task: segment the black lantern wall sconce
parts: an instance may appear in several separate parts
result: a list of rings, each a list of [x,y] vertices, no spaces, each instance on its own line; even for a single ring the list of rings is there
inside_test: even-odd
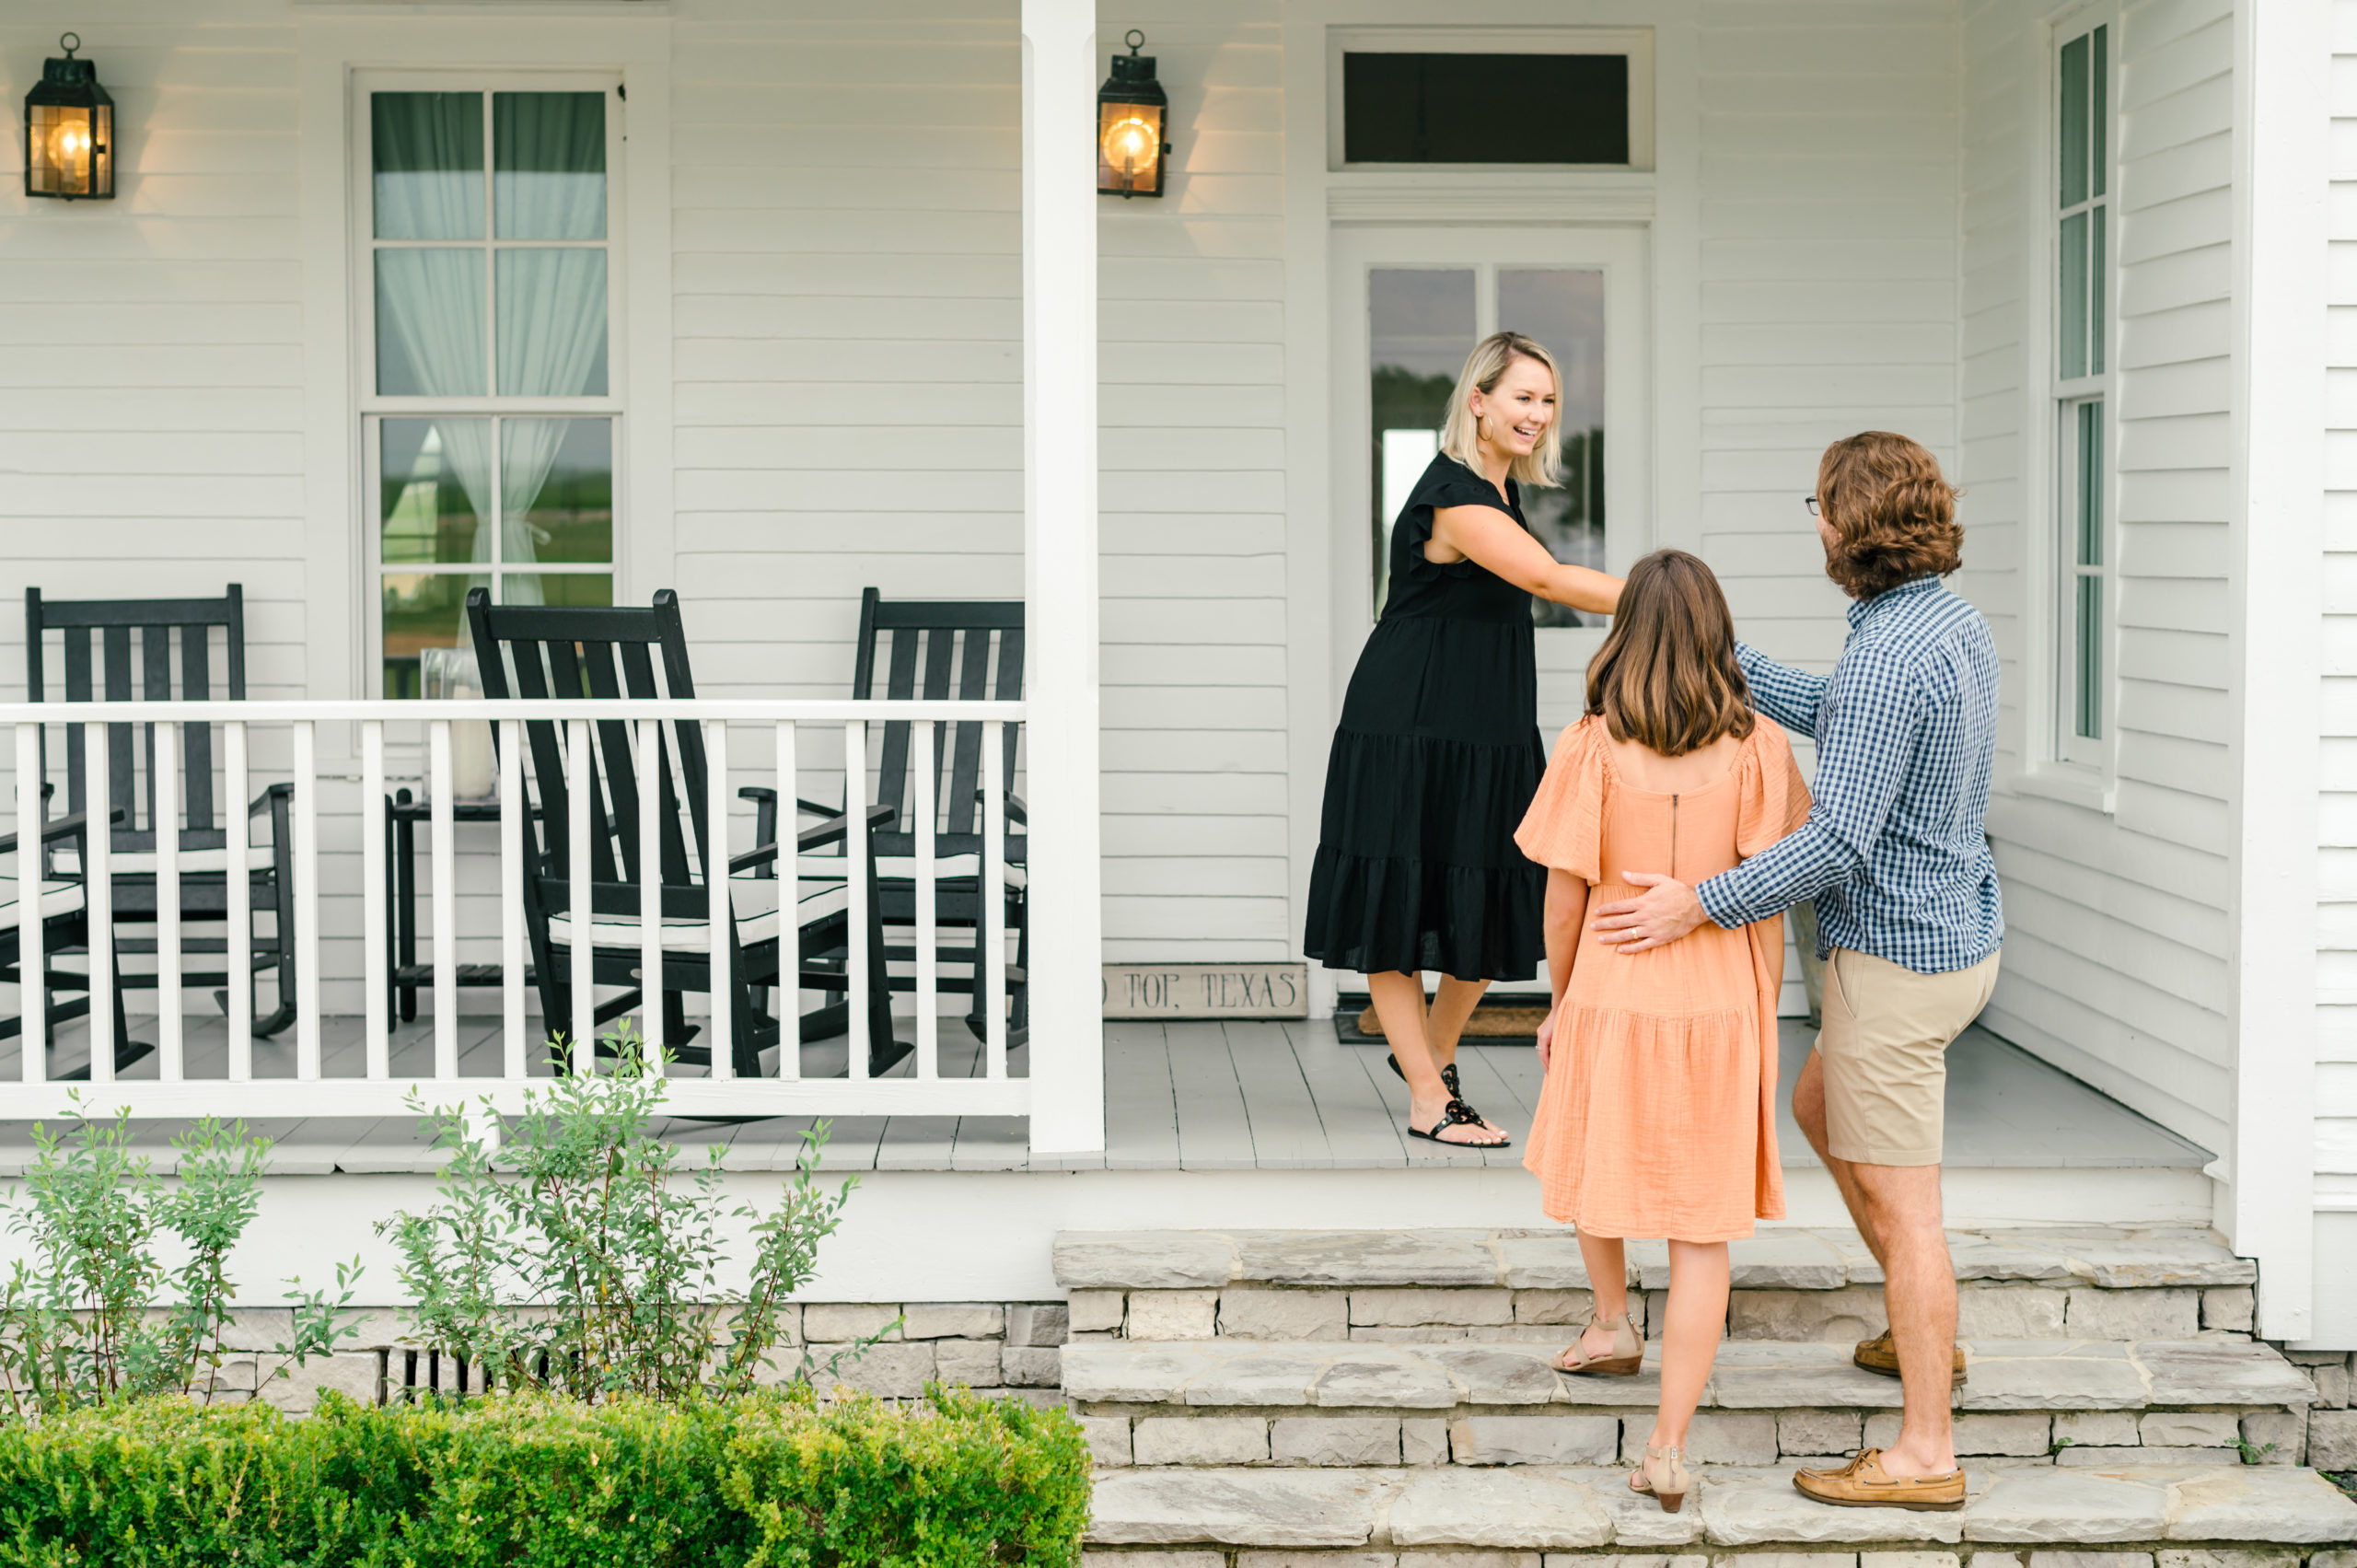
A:
[[[66,55],[46,60],[42,78],[26,98],[26,195],[65,199],[111,199],[114,193],[113,103],[98,81],[93,62],[74,57],[81,40],[70,31],[60,38]]]
[[[1139,54],[1145,38],[1140,30],[1131,29],[1124,38],[1131,55],[1111,57],[1110,74],[1097,95],[1099,113],[1097,191],[1123,195],[1160,197],[1164,192],[1168,146],[1166,133],[1167,98],[1155,76],[1155,59]]]

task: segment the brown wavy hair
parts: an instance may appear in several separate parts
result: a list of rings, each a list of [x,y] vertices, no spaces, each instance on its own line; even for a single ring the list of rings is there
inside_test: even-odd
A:
[[[1862,601],[1926,575],[1950,575],[1961,567],[1962,528],[1955,521],[1957,491],[1945,481],[1933,454],[1910,437],[1889,432],[1867,431],[1831,444],[1821,459],[1817,495],[1822,515],[1840,537],[1828,552],[1826,574],[1847,593]]]
[[[1718,580],[1700,557],[1666,548],[1640,559],[1629,572],[1608,636],[1587,669],[1586,713],[1602,715],[1613,738],[1636,743],[1665,757],[1678,757],[1709,745],[1724,736],[1748,737],[1757,724],[1747,680],[1737,660],[1732,616]]]

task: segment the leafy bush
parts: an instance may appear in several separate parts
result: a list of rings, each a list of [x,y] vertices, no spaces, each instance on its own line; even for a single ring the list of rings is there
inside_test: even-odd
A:
[[[236,1563],[244,1568],[823,1568],[900,1565],[1076,1564],[1088,1507],[1086,1440],[1066,1412],[929,1388],[927,1405],[903,1413],[853,1397],[821,1411],[807,1387],[668,1403],[623,1394],[593,1405],[536,1395],[422,1407],[363,1408],[332,1394],[304,1421],[260,1405],[208,1409],[169,1399],[0,1428],[0,1562],[32,1568],[175,1568]]]
[[[226,1260],[256,1214],[270,1143],[208,1118],[174,1139],[179,1179],[167,1184],[131,1146],[127,1112],[110,1123],[81,1115],[71,1136],[57,1136],[35,1123],[36,1162],[25,1177],[23,1202],[11,1206],[7,1226],[26,1239],[32,1260],[17,1262],[0,1294],[0,1399],[12,1415],[50,1414],[113,1399],[172,1392],[209,1401],[218,1390],[234,1288]],[[357,1264],[338,1267],[339,1299],[313,1290],[297,1298],[290,1338],[274,1347],[278,1364],[261,1380],[266,1383],[356,1331],[347,1311],[358,1273]],[[157,1251],[161,1238],[171,1237],[185,1260],[168,1269]]]
[[[400,1279],[416,1304],[406,1315],[424,1343],[484,1369],[500,1388],[536,1388],[590,1401],[622,1392],[662,1398],[743,1393],[765,1379],[773,1354],[788,1348],[780,1311],[814,1273],[818,1244],[836,1229],[854,1179],[829,1193],[815,1179],[827,1124],[806,1132],[793,1177],[774,1212],[724,1207],[721,1148],[711,1147],[704,1166],[683,1170],[678,1147],[650,1132],[666,1083],[628,1028],[610,1037],[617,1060],[610,1074],[562,1074],[528,1095],[528,1109],[496,1148],[458,1107],[428,1113],[435,1146],[448,1153],[439,1179],[440,1201],[424,1214],[402,1213],[379,1226],[401,1253]],[[731,1214],[754,1221],[749,1288],[726,1289],[723,1223]],[[799,1348],[789,1374],[805,1381],[828,1378],[873,1338],[817,1365]]]

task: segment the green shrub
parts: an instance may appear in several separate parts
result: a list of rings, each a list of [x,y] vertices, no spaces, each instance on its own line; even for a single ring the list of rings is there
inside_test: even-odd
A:
[[[1076,1564],[1088,1505],[1086,1441],[1066,1412],[931,1388],[927,1405],[901,1412],[853,1396],[822,1411],[807,1388],[667,1402],[621,1394],[592,1406],[533,1394],[420,1407],[363,1408],[331,1394],[312,1418],[292,1420],[261,1404],[206,1409],[180,1399],[152,1400],[0,1428],[0,1563],[29,1568],[820,1568]]]
[[[144,1395],[175,1392],[209,1401],[216,1391],[235,1289],[226,1261],[256,1214],[271,1143],[208,1117],[172,1139],[178,1178],[167,1183],[133,1147],[127,1110],[110,1122],[92,1120],[77,1100],[75,1130],[62,1137],[35,1123],[36,1161],[24,1177],[22,1202],[6,1205],[6,1228],[22,1237],[30,1260],[17,1260],[0,1290],[0,1408],[19,1418]],[[291,1336],[274,1347],[278,1364],[262,1377],[267,1383],[356,1331],[349,1307],[359,1272],[356,1264],[337,1268],[341,1297],[297,1290]],[[157,1249],[168,1238],[181,1261],[168,1267]]]
[[[401,1212],[377,1226],[400,1253],[399,1280],[415,1304],[404,1313],[420,1342],[481,1368],[501,1388],[536,1388],[587,1401],[624,1393],[669,1398],[746,1392],[778,1373],[823,1385],[881,1333],[817,1364],[807,1348],[789,1344],[780,1310],[814,1275],[819,1244],[837,1228],[855,1178],[828,1191],[815,1179],[830,1124],[809,1129],[775,1208],[766,1214],[724,1200],[723,1148],[712,1146],[701,1166],[681,1160],[679,1146],[653,1131],[667,1083],[629,1025],[607,1037],[617,1059],[609,1074],[562,1074],[527,1092],[525,1111],[496,1145],[482,1134],[493,1118],[469,1119],[459,1107],[426,1112],[435,1148],[446,1152],[435,1205],[422,1214]],[[725,1221],[749,1219],[752,1246],[741,1290],[730,1282]]]

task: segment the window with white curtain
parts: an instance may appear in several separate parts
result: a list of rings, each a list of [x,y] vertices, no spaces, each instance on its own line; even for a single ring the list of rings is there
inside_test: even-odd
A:
[[[369,87],[360,105],[368,327],[361,336],[371,617],[385,696],[439,694],[473,682],[463,603],[470,587],[487,587],[497,603],[598,605],[613,603],[619,417],[610,173],[618,161],[620,102],[615,86],[536,78],[518,84],[439,81]]]
[[[2110,628],[2113,621],[2109,412],[2114,405],[2110,347],[2112,228],[2112,33],[2099,13],[2084,12],[2056,29],[2053,95],[2055,169],[2050,197],[2055,349],[2051,369],[2053,494],[2054,757],[2060,761],[2101,769],[2107,755]]]

